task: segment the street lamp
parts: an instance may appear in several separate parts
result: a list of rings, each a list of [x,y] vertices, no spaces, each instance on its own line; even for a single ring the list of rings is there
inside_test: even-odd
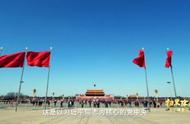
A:
[[[171,92],[170,97],[172,97],[172,93],[173,95],[172,91],[173,93],[172,88],[171,86],[170,90],[171,88]],[[169,81],[165,82],[170,85],[172,83]]]

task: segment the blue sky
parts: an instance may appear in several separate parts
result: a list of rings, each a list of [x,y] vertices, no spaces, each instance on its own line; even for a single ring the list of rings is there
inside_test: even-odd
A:
[[[85,93],[86,89],[94,88],[92,82],[97,82],[97,88],[104,89],[107,94],[120,95],[134,94],[137,92],[141,95],[146,96],[146,91],[144,73],[143,69],[138,67],[132,63],[133,58],[136,57],[140,48],[144,47],[146,52],[148,72],[148,76],[150,95],[154,97],[154,90],[158,89],[161,96],[169,96],[174,95],[172,87],[164,82],[171,81],[170,69],[163,68],[166,57],[166,47],[171,48],[174,52],[173,64],[177,90],[178,95],[183,96],[190,96],[189,88],[190,84],[190,75],[189,63],[190,59],[189,55],[190,51],[190,2],[187,0],[99,0],[9,0],[0,0],[0,46],[4,47],[3,55],[23,50],[27,46],[29,50],[40,51],[48,50],[50,46],[53,46],[52,61],[49,95],[54,91],[56,96],[63,95],[73,95],[81,93]],[[47,68],[32,68],[26,66],[24,77],[25,82],[22,87],[22,92],[28,95],[32,95],[32,89],[36,88],[38,96],[44,96],[47,76]],[[0,95],[5,94],[10,91],[14,92],[18,90],[18,84],[20,79],[21,69],[0,69]]]

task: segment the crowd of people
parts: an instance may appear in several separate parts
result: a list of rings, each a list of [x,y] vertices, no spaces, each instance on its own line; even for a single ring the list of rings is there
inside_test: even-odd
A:
[[[47,106],[50,107],[69,107],[67,108],[76,107],[82,107],[80,108],[88,107],[92,107],[96,108],[105,107],[105,108],[112,107],[146,107],[149,105],[150,107],[154,107],[154,108],[158,107],[162,107],[164,103],[164,101],[162,100],[152,99],[146,100],[148,99],[116,99],[112,100],[96,99],[84,99],[66,98],[48,98],[46,102]],[[20,100],[20,104],[29,104],[36,107],[41,107],[45,105],[45,98],[36,97],[34,98],[24,98]],[[10,100],[2,100],[0,101],[4,104],[12,104],[14,107],[14,105],[16,102],[16,100],[14,99]]]
[[[47,107],[59,107],[61,108],[66,107],[70,108],[75,107],[79,107],[83,108],[88,107],[98,108],[103,107],[107,108],[112,107],[151,107],[157,108],[166,106],[166,99],[157,99],[153,98],[145,99],[147,98],[141,99],[131,99],[123,98],[111,100],[101,99],[77,99],[73,97],[74,98],[55,98],[51,97],[47,99],[46,103]],[[43,107],[45,104],[45,98],[38,97],[35,97],[31,98],[23,98],[20,100],[20,104],[28,104],[35,107]],[[16,99],[11,99],[13,100],[1,100],[0,102],[4,104],[8,104],[12,106],[14,106],[16,103]]]

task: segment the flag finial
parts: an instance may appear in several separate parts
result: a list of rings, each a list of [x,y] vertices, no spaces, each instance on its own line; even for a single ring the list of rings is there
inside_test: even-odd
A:
[[[50,46],[50,50],[54,49],[52,48],[54,47]]]

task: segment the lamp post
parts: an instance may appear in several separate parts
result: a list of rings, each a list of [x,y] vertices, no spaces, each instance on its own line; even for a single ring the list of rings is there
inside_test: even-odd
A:
[[[172,88],[172,87],[169,88],[171,91],[170,97],[172,97],[172,93],[173,95],[172,91],[173,93]],[[169,85],[172,83],[169,81],[165,82]]]

